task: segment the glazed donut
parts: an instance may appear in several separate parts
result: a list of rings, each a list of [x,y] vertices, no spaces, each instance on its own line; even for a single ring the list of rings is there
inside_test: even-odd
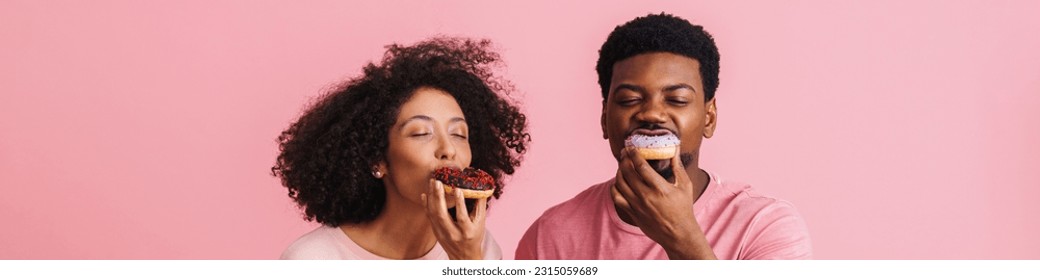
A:
[[[663,160],[672,158],[675,154],[676,148],[680,143],[679,139],[675,135],[670,133],[662,135],[646,135],[637,133],[630,136],[625,140],[625,146],[627,147],[632,146],[637,148],[639,154],[646,160]]]
[[[444,190],[448,195],[453,195],[454,188],[459,188],[462,192],[464,197],[468,199],[477,199],[490,197],[494,192],[494,178],[489,174],[481,170],[469,167],[462,170],[450,167],[442,167],[435,170],[433,174],[434,179],[439,181],[444,184]]]

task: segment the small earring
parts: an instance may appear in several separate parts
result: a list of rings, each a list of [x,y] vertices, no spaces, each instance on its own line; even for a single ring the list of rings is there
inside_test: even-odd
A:
[[[380,179],[384,176],[383,175],[381,171],[375,170],[372,174],[375,178]]]

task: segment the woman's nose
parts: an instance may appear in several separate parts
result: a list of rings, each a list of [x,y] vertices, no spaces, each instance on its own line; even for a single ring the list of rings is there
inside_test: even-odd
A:
[[[435,156],[441,160],[454,160],[456,153],[456,148],[453,142],[451,141],[450,136],[445,133],[441,133],[438,138],[437,145],[438,145]]]

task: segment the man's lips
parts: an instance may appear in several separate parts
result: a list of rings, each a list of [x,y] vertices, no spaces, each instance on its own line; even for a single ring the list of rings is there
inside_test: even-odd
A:
[[[650,129],[638,128],[640,129],[636,129],[629,133],[629,137],[633,134],[639,134],[651,136],[657,136],[670,134],[674,134],[673,132],[667,129]]]

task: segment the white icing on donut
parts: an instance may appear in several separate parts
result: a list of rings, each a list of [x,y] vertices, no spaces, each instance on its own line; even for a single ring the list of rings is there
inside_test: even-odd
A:
[[[628,137],[625,141],[625,146],[634,146],[640,148],[654,148],[671,147],[679,145],[680,141],[674,134],[668,133],[670,134],[658,135],[652,135],[634,134]]]

